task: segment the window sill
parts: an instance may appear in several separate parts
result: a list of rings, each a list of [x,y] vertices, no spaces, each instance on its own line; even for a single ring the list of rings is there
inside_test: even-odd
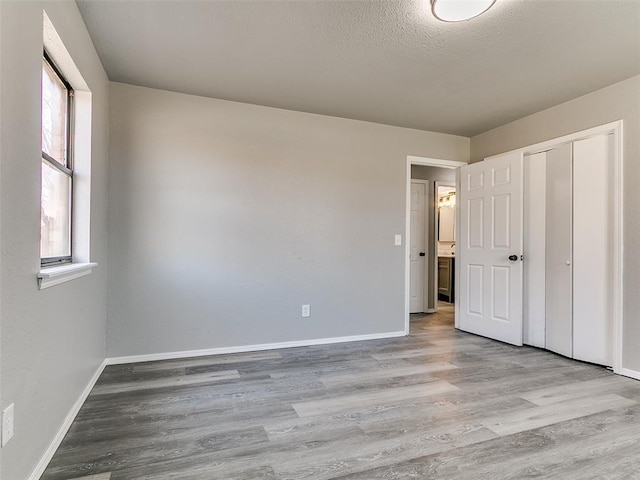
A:
[[[70,264],[58,266],[42,268],[38,275],[38,281],[40,290],[72,280],[90,274],[93,267],[97,266],[97,263],[74,263]]]

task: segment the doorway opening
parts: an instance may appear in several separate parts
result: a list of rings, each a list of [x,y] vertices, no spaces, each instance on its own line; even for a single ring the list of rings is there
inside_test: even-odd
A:
[[[454,326],[456,281],[455,277],[455,237],[457,229],[457,220],[455,216],[455,198],[458,168],[468,164],[463,162],[407,156],[407,197],[406,268],[406,313],[405,330],[407,334],[419,331],[422,324]]]
[[[437,221],[436,235],[434,240],[437,246],[437,268],[436,275],[437,299],[441,302],[445,302],[453,304],[455,300],[455,287],[454,283],[455,273],[455,247],[457,238],[455,225],[456,207],[456,197],[455,178],[453,184],[436,181],[435,185],[436,199],[436,204],[435,209]]]

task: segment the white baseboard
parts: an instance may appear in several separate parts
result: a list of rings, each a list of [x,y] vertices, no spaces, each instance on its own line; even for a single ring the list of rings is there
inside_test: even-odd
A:
[[[29,480],[39,480],[57,449],[60,445],[70,427],[98,379],[107,364],[105,359],[98,368],[72,407],[58,431],[56,435],[33,471],[29,477]]]
[[[405,331],[398,331],[375,334],[362,335],[317,339],[284,342],[267,344],[259,344],[231,347],[222,347],[218,348],[170,352],[116,357],[106,358],[106,365],[113,365],[163,360],[202,356],[251,352],[287,348],[331,344],[358,341],[390,338],[406,336]]]
[[[622,368],[619,373],[621,375],[629,377],[638,380],[640,380],[640,372],[638,371],[633,370],[625,368]]]
[[[426,312],[427,313],[435,313],[438,311],[434,308],[428,308]]]

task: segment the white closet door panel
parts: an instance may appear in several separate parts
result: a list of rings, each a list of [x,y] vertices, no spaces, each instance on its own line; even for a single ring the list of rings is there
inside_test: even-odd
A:
[[[611,135],[602,135],[574,142],[573,163],[573,227],[574,231],[573,250],[573,318],[574,358],[604,365],[612,365],[612,322],[613,312],[611,300],[612,296],[613,253],[612,192],[613,143]]]
[[[546,255],[545,292],[546,324],[545,343],[547,349],[569,357],[572,356],[572,216],[572,144],[565,144],[547,152],[546,173],[546,242],[545,247]]]
[[[523,342],[528,345],[545,348],[545,254],[546,232],[546,152],[526,156],[524,160],[524,271],[524,288],[523,305],[524,319]]]

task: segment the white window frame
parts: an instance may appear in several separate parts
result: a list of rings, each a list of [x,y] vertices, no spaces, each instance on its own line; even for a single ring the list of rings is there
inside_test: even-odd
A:
[[[60,163],[58,159],[54,158],[42,150],[42,162],[46,163],[51,167],[68,177],[70,181],[70,195],[68,208],[69,212],[69,256],[45,257],[41,257],[41,267],[48,267],[65,264],[72,263],[73,255],[73,205],[74,191],[73,187],[74,183],[73,162],[73,141],[74,135],[73,130],[74,124],[73,120],[74,104],[73,100],[74,96],[74,91],[72,87],[45,49],[43,52],[43,59],[49,66],[64,86],[66,91],[65,137],[64,156],[65,165]]]
[[[68,148],[72,150],[73,185],[71,224],[71,263],[42,265],[37,276],[39,288],[43,289],[70,281],[89,274],[98,264],[90,261],[90,236],[91,190],[92,120],[92,93],[84,77],[60,38],[47,13],[43,10],[43,49],[74,91],[72,110],[70,114],[71,125]]]

